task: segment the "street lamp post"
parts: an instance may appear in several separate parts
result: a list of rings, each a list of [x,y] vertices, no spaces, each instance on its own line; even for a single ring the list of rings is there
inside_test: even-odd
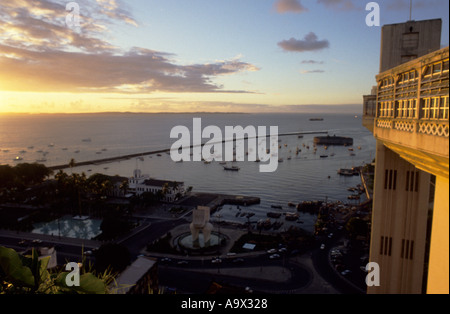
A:
[[[220,273],[220,266],[221,262],[220,255],[221,242],[220,231],[220,225],[221,221],[220,220],[222,217],[222,215],[218,214],[216,214],[216,216],[218,219],[218,236],[217,253],[217,259],[216,261],[218,269],[218,273]]]

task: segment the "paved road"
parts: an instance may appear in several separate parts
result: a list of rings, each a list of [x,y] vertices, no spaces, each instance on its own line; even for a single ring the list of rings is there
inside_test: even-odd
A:
[[[235,264],[228,260],[224,260],[221,264],[215,265],[211,264],[211,257],[205,257],[203,262],[199,259],[189,261],[184,267],[177,264],[183,257],[174,260],[169,265],[159,264],[159,281],[162,286],[174,287],[181,291],[192,293],[203,293],[213,280],[241,287],[249,286],[253,289],[273,293],[284,293],[289,294],[298,292],[307,293],[306,288],[314,276],[320,276],[334,288],[345,294],[356,294],[361,293],[340,276],[329,264],[328,251],[335,239],[327,241],[327,248],[323,250],[317,249],[311,252],[311,261],[313,266],[308,269],[301,265],[295,263],[294,259],[282,258],[275,260],[270,260],[267,254],[257,254],[246,258],[243,264]],[[171,220],[164,220],[144,219],[143,227],[131,236],[123,240],[121,244],[128,248],[133,259],[140,255],[146,245],[164,235],[175,227],[186,223],[185,219]],[[80,262],[82,246],[86,249],[92,249],[97,242],[86,242],[92,244],[88,247],[82,242],[70,241],[66,239],[44,237],[43,242],[39,245],[55,245],[58,253],[58,262],[62,264],[68,261]],[[23,239],[31,239],[41,238],[40,235],[22,233],[18,235],[10,232],[6,234],[0,233],[0,244],[18,250],[25,249],[18,243]],[[267,280],[267,276],[263,276],[258,274],[275,267],[289,273],[289,277],[285,282]],[[231,269],[236,269],[236,274],[244,268],[253,274],[246,279],[241,276],[224,275],[224,268]],[[207,273],[203,272],[199,276],[199,271],[206,267],[211,270]],[[282,273],[274,271],[274,276]]]
[[[159,265],[159,281],[162,286],[175,288],[181,292],[192,293],[204,293],[211,284],[213,282],[239,287],[249,287],[256,292],[260,292],[278,294],[291,294],[295,291],[304,288],[311,280],[311,273],[303,267],[295,263],[289,262],[285,263],[281,260],[270,261],[267,256],[262,255],[246,259],[243,264],[233,265],[233,261],[225,261],[218,265],[212,265],[209,259],[203,262],[199,261],[189,261],[189,266],[177,266],[175,260],[169,265]]]
[[[336,239],[331,239],[333,240],[324,241],[325,249],[317,249],[313,251],[311,256],[313,264],[317,272],[328,282],[334,287],[340,291],[344,294],[363,294],[362,290],[357,288],[351,283],[344,278],[330,265],[329,256],[330,249],[336,245],[337,241]]]
[[[148,224],[147,228],[144,229],[140,232],[130,237],[125,240],[119,243],[127,247],[133,257],[140,255],[142,250],[146,247],[147,244],[155,240],[168,233],[169,231],[178,226],[186,223],[186,220],[182,219],[172,220],[157,220],[147,219],[143,222]]]
[[[0,235],[0,244],[6,247],[11,248],[19,252],[24,251],[35,246],[48,247],[54,246],[57,251],[57,260],[58,264],[62,265],[68,262],[82,262],[82,251],[86,252],[96,247],[89,247],[77,244],[68,244],[63,241],[56,238],[53,240],[44,240],[40,243],[33,243],[32,240],[35,239],[39,239],[39,236],[36,236],[28,240],[25,244],[19,243],[24,239],[30,238],[29,236],[13,237],[10,235]],[[90,256],[86,256],[88,263],[89,261],[93,262],[95,260]]]

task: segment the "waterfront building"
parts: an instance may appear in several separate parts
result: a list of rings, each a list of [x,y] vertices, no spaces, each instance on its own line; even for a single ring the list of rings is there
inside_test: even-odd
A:
[[[161,193],[163,197],[163,201],[169,202],[173,202],[179,198],[180,196],[184,196],[186,193],[184,182],[169,181],[163,180],[153,179],[148,175],[141,174],[141,170],[137,169],[134,172],[133,177],[129,178],[129,191],[139,196],[144,193],[149,192],[155,194]]]
[[[368,294],[394,294],[449,293],[449,48],[440,48],[441,23],[440,19],[383,26],[383,30],[380,67],[380,73],[376,76],[377,86],[371,95],[364,96],[364,110],[363,125],[372,132],[376,140],[376,157],[370,257],[370,261],[378,263],[380,267],[380,286],[368,287]]]

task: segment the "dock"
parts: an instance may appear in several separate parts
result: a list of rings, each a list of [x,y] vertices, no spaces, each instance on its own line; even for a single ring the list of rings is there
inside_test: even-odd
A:
[[[87,161],[77,162],[72,167],[77,167],[91,165],[100,165],[114,162],[147,156],[155,155],[165,153],[170,153],[170,148],[168,149],[164,149],[146,152],[118,156],[100,159],[91,160]],[[278,134],[278,137],[296,136],[300,135],[321,134],[328,134],[328,131],[309,131],[305,132],[294,132],[288,133]],[[71,168],[68,164],[59,165],[48,167],[50,170],[57,171],[66,169]],[[222,140],[222,144],[223,144],[231,140]],[[192,144],[189,148],[191,149],[197,146]],[[245,137],[244,140],[247,140],[253,137]],[[266,138],[272,137],[269,133]],[[201,144],[202,148],[205,144]],[[239,139],[233,139],[236,140],[241,140]]]

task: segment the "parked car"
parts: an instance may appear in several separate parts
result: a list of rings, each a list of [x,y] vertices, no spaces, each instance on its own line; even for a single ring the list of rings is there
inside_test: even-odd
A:
[[[184,266],[188,264],[188,262],[184,260],[181,260],[180,262],[179,260],[177,264],[181,266]]]
[[[214,258],[210,261],[214,264],[218,264],[222,263],[222,260],[219,258]]]
[[[271,259],[279,259],[281,256],[278,254],[273,254],[268,257]]]
[[[245,262],[246,261],[242,258],[237,258],[233,260],[233,263],[237,264],[241,264]]]
[[[21,240],[18,244],[21,246],[27,246],[28,245],[28,241],[26,240]]]
[[[322,244],[320,247],[321,250],[324,250],[325,248],[325,244]]]
[[[350,269],[349,271],[348,269],[343,271],[342,270],[341,275],[346,276],[351,273],[352,273]]]
[[[275,249],[271,249],[266,252],[269,254],[273,254],[277,253],[277,250]]]

